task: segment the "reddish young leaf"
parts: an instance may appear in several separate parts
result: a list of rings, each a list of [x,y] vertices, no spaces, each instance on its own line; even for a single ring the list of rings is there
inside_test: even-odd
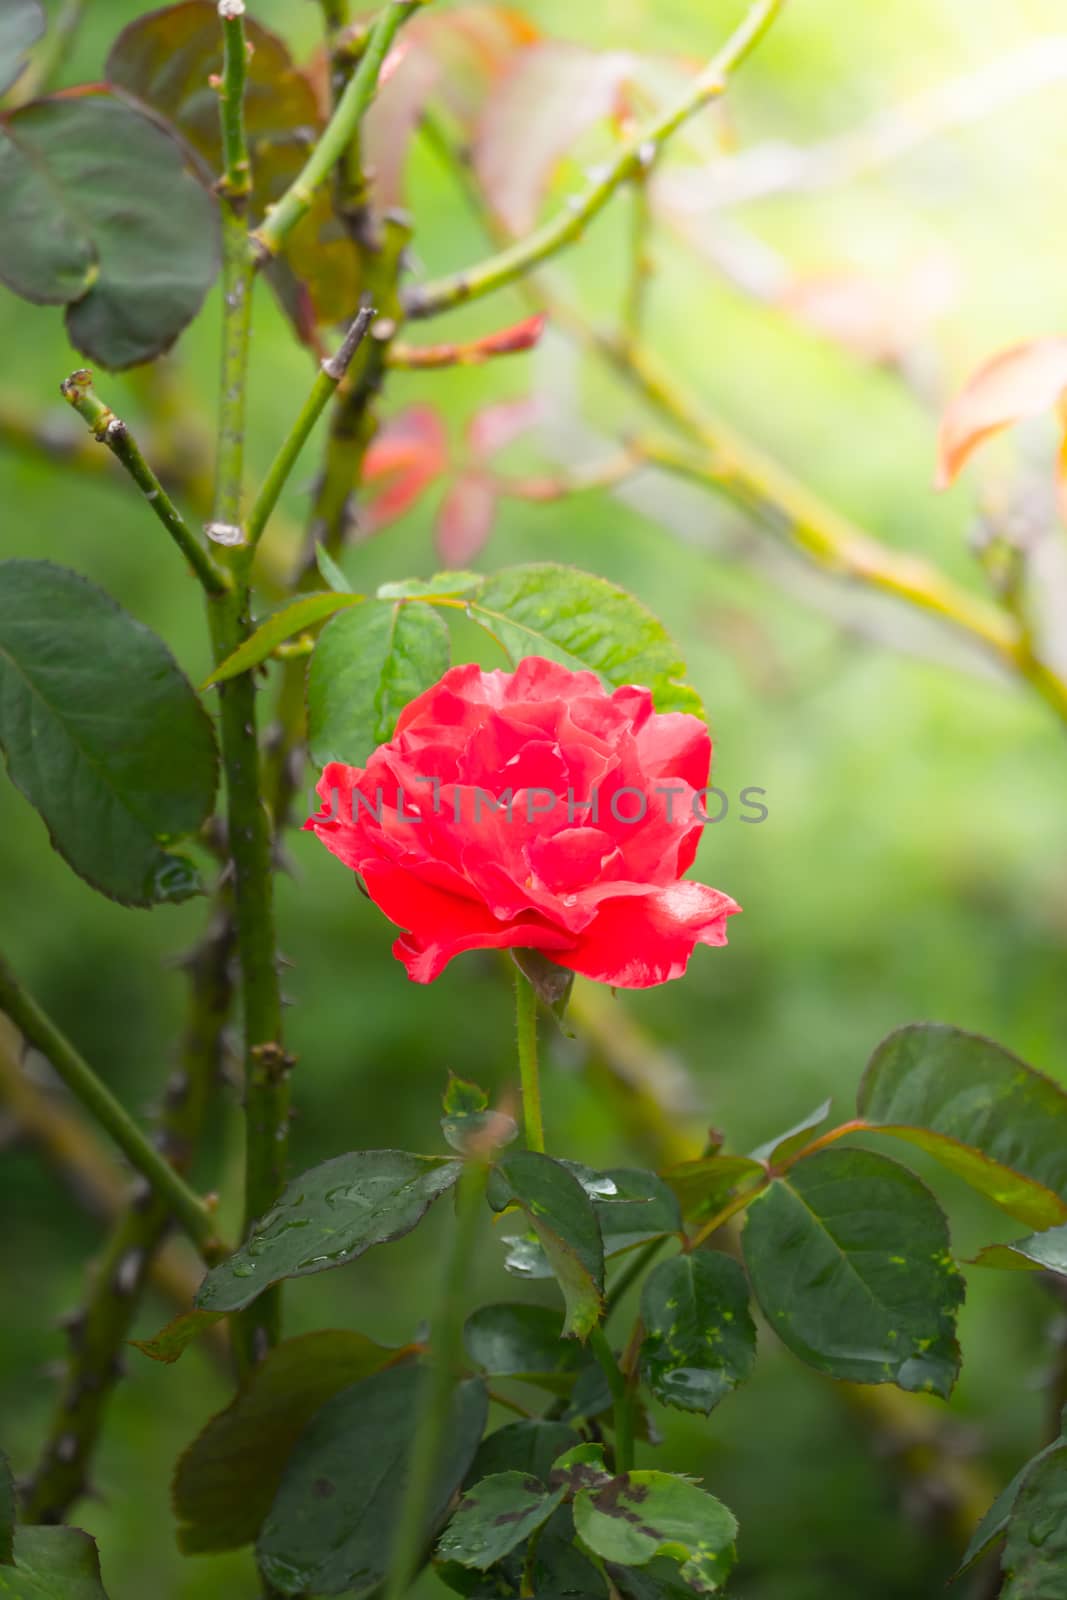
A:
[[[389,420],[376,437],[367,454],[363,476],[364,484],[381,483],[379,490],[365,501],[360,518],[360,527],[365,534],[375,533],[397,519],[414,504],[425,490],[447,468],[449,456],[447,435],[439,415],[432,407],[421,405],[412,407]]]
[[[429,12],[416,21],[411,31],[434,56],[441,68],[441,94],[449,110],[469,132],[483,106],[488,88],[506,73],[516,56],[540,40],[538,28],[517,9],[503,5],[479,4],[444,13]]]
[[[625,52],[602,53],[560,41],[546,41],[522,51],[492,91],[479,122],[472,150],[475,171],[496,214],[515,233],[527,232],[535,223],[555,166],[587,130],[608,119],[619,109],[621,91],[633,69],[633,58]]]
[[[412,136],[418,125],[424,107],[439,79],[440,67],[434,56],[409,34],[387,60],[379,90],[364,123],[363,134],[366,167],[371,176],[375,203],[382,210],[403,206],[405,200],[404,177]]]
[[[391,355],[393,364],[409,369],[421,370],[453,366],[477,365],[495,357],[528,351],[539,342],[547,320],[543,313],[530,317],[517,324],[466,343],[446,343],[426,346],[394,345]]]
[[[781,296],[779,304],[796,320],[862,358],[877,363],[897,363],[912,350],[951,303],[955,286],[951,266],[944,258],[933,257],[914,263],[893,277],[880,277],[846,268],[793,278]]]
[[[459,474],[449,489],[439,512],[435,535],[435,544],[440,560],[447,569],[461,569],[478,556],[489,540],[492,530],[498,498],[495,482],[488,473],[475,470]]]
[[[487,406],[473,416],[467,426],[466,443],[474,461],[482,461],[505,448],[537,425],[545,415],[546,403],[544,396],[525,396],[518,399],[500,402]]]
[[[946,489],[954,480],[973,451],[988,438],[1011,425],[1054,408],[1067,390],[1067,336],[1050,336],[1022,343],[1000,352],[978,370],[949,405],[939,431],[937,486]]]

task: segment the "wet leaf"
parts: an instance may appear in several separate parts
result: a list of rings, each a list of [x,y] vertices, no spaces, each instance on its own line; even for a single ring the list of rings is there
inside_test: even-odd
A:
[[[1036,1456],[1025,1464],[991,1505],[972,1536],[960,1565],[953,1577],[953,1581],[967,1572],[981,1559],[1006,1532],[1020,1489],[1032,1470],[1051,1455],[1056,1454],[1067,1459],[1067,1443],[1062,1438],[1054,1441]]]
[[[173,1507],[179,1522],[178,1539],[184,1552],[191,1554],[232,1549],[254,1541],[270,1508],[288,1461],[302,1432],[323,1404],[334,1395],[358,1381],[410,1357],[410,1350],[388,1350],[356,1331],[313,1332],[283,1342],[253,1368],[235,1399],[209,1422],[179,1459],[173,1483]]]
[[[923,1148],[1018,1220],[1042,1230],[1067,1219],[1067,1093],[1000,1046],[980,1036],[935,1024],[917,1024],[894,1032],[876,1048],[861,1083],[856,1108],[879,1131]]]
[[[196,1305],[204,1311],[229,1312],[246,1307],[275,1282],[337,1268],[357,1259],[369,1249],[410,1232],[420,1222],[432,1203],[455,1184],[461,1169],[461,1162],[386,1150],[351,1152],[323,1163],[290,1182],[271,1211],[259,1221],[238,1250],[208,1273],[198,1292]]]
[[[495,1473],[514,1471],[537,1477],[547,1482],[553,1464],[559,1456],[580,1443],[578,1434],[565,1423],[535,1418],[510,1423],[492,1432],[482,1441],[468,1474],[468,1483],[473,1484]],[[570,1343],[563,1349],[580,1352],[580,1347]],[[561,1319],[556,1315],[557,1341]]]
[[[640,1352],[641,1374],[655,1397],[665,1404],[706,1415],[752,1371],[756,1354],[756,1329],[749,1311],[749,1288],[739,1263],[719,1251],[698,1250],[656,1265],[647,1278],[642,1292],[641,1311],[646,1333]]]
[[[561,1503],[566,1492],[565,1486],[550,1490],[534,1475],[511,1471],[483,1478],[466,1491],[438,1544],[438,1554],[441,1559],[484,1571],[507,1555],[544,1524]]]
[[[1008,1524],[1002,1564],[1006,1579],[1000,1592],[1002,1600],[1067,1600],[1067,1447],[1060,1446],[1032,1463],[1017,1492]]]
[[[319,767],[336,760],[362,767],[373,750],[393,737],[400,714],[412,700],[436,683],[450,665],[449,632],[440,615],[428,605],[375,600],[335,618],[324,630],[310,662],[307,687],[309,741],[312,758]]]
[[[682,1222],[677,1198],[667,1184],[654,1173],[638,1169],[611,1168],[599,1175],[614,1185],[614,1193],[594,1198],[594,1207],[601,1229],[606,1257],[614,1257],[652,1240],[682,1234]]]
[[[384,1577],[407,1475],[408,1458],[421,1409],[424,1370],[414,1366],[394,1367],[338,1393],[324,1404],[298,1441],[258,1540],[257,1553],[264,1577],[283,1595],[344,1593],[352,1600],[371,1594]],[[444,1450],[427,1497],[426,1541],[437,1531],[451,1498],[466,1476],[485,1424],[488,1401],[480,1379],[458,1385],[444,1435]]]
[[[563,1291],[567,1312],[563,1333],[584,1339],[600,1318],[604,1281],[604,1258],[601,1234],[593,1206],[578,1180],[559,1162],[533,1151],[517,1151],[504,1156],[492,1169],[488,1191],[489,1202],[498,1212],[513,1204],[523,1209]]]
[[[42,816],[54,846],[79,875],[106,895],[127,905],[148,906],[198,890],[199,882],[189,864],[164,847],[172,839],[196,832],[213,808],[218,771],[213,730],[200,702],[163,642],[100,589],[72,571],[42,561],[13,560],[0,565],[0,739],[11,780]]]
[[[130,1341],[132,1345],[150,1359],[166,1364],[174,1364],[189,1346],[219,1322],[226,1313],[193,1309],[180,1314],[163,1327],[157,1335],[147,1339]]]
[[[464,1337],[467,1354],[472,1363],[489,1377],[510,1377],[533,1383],[553,1393],[564,1394],[570,1390],[576,1373],[589,1364],[590,1358],[583,1347],[574,1341],[563,1339],[563,1317],[552,1307],[524,1304],[494,1304],[479,1308],[467,1320]]]
[[[575,1528],[584,1545],[606,1561],[641,1567],[662,1554],[679,1562],[679,1577],[697,1593],[709,1593],[719,1589],[733,1566],[737,1521],[724,1505],[688,1479],[661,1472],[640,1470],[625,1474],[598,1488],[582,1489],[574,1499]]]
[[[932,1195],[912,1172],[881,1156],[837,1147],[812,1155],[773,1183],[749,1204],[743,1237],[744,1255],[757,1300],[774,1331],[797,1356],[828,1376],[860,1383],[895,1382],[900,1388],[949,1395],[960,1365],[954,1320],[965,1289],[948,1250],[947,1221]]]
[[[470,613],[498,642],[514,664],[528,655],[541,655],[574,670],[584,668],[595,671],[608,688],[637,683],[650,688],[658,712],[680,711],[704,717],[698,693],[684,682],[685,666],[662,624],[627,592],[599,577],[568,567],[547,563],[512,567],[490,577],[469,598]]]
[[[170,134],[130,103],[108,92],[95,90],[33,102],[14,113],[0,125],[0,214],[20,217],[20,226],[0,230],[0,278],[26,300],[67,305],[67,329],[74,347],[107,367],[122,368],[153,359],[168,349],[199,309],[216,275],[219,261],[217,208],[210,193],[189,168],[182,147]]]

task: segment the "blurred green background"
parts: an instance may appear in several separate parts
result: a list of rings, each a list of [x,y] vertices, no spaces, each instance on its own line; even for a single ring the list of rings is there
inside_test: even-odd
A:
[[[726,951],[697,951],[687,980],[614,1002],[683,1067],[692,1089],[678,1129],[697,1143],[710,1122],[743,1151],[832,1096],[844,1119],[869,1050],[894,1025],[929,1017],[989,1033],[1067,1083],[1067,873],[1061,848],[1065,762],[1061,731],[1043,707],[941,629],[817,575],[712,497],[650,474],[627,490],[541,506],[507,501],[481,567],[539,558],[575,562],[625,584],[667,621],[711,712],[720,788],[763,787],[770,816],[756,828],[731,815],[707,834],[697,872],[742,902]],[[843,9],[838,0],[795,0],[738,80],[719,130],[728,147],[812,142],[847,132],[944,81],[1019,62],[1023,85],[1000,98],[983,78],[970,96],[978,114],[852,176],[729,212],[744,262],[785,264],[801,286],[846,269],[884,299],[906,370],[887,370],[738,289],[702,255],[659,232],[648,322],[651,341],[691,388],[890,544],[920,553],[981,589],[969,544],[974,483],[939,501],[931,493],[937,408],[952,387],[998,345],[1061,328],[1066,228],[1056,207],[1067,144],[1061,7],[1050,0],[903,0]],[[960,1550],[938,1509],[945,1485],[906,1472],[892,1424],[803,1368],[763,1331],[755,1379],[704,1422],[660,1413],[673,1467],[703,1476],[742,1521],[737,1600],[910,1600],[938,1594]],[[430,989],[412,988],[389,952],[393,932],[311,837],[295,835],[279,897],[297,1103],[295,1166],[364,1144],[438,1149],[437,1096],[450,1068],[503,1094],[513,1081],[509,996],[496,961],[466,956]],[[171,1059],[184,988],[172,958],[196,938],[203,907],[127,912],[92,894],[50,851],[42,824],[7,783],[0,783],[1,942],[40,997],[133,1109],[151,1108]],[[112,1600],[252,1595],[248,1555],[182,1562],[174,1545],[167,1495],[174,1456],[226,1396],[225,1380],[198,1348],[176,1368],[157,1368],[135,1352],[112,1407],[90,1498],[72,1519],[98,1536]],[[165,637],[195,681],[209,661],[197,594],[127,485],[107,474],[82,479],[0,441],[0,555],[46,557],[88,573]],[[10,1141],[0,1161],[4,1314],[0,1330],[0,1435],[18,1470],[29,1470],[54,1392],[47,1369],[64,1351],[55,1319],[79,1300],[83,1263],[102,1237],[31,1147]],[[913,1403],[953,1427],[950,1443],[998,1485],[1041,1441],[1052,1303],[1030,1279],[972,1273],[961,1327],[965,1373],[950,1407]],[[617,434],[645,424],[634,401],[550,332],[538,353],[479,370],[400,378],[386,406],[437,404],[456,438],[479,405],[536,389],[550,397],[545,429],[508,458],[521,470],[598,456]],[[290,1329],[352,1325],[384,1339],[407,1337],[430,1304],[443,1216],[399,1244],[287,1292]],[[709,56],[743,9],[724,0],[527,0],[522,11],[545,30],[607,48]],[[550,1149],[597,1164],[649,1159],[581,1039],[549,1041],[546,1091]],[[57,312],[25,306],[0,289],[0,398],[62,430],[57,384],[74,363]],[[310,380],[309,365],[264,291],[259,294],[249,415],[252,467],[263,470]],[[988,492],[1027,509],[1041,536],[1041,597],[1053,651],[1064,653],[1051,500],[1051,432],[1040,425],[990,457]],[[432,154],[416,146],[410,173],[420,270],[448,271],[486,252],[480,228]],[[432,571],[436,489],[401,523],[345,557],[356,586]],[[604,320],[626,279],[627,199],[592,229],[568,268],[574,293]],[[177,350],[204,427],[212,424],[218,305],[213,300]],[[144,9],[134,0],[93,0],[66,81],[94,79],[117,28]],[[234,1094],[224,1095],[198,1173],[233,1202],[241,1139]],[[963,1253],[1004,1231],[997,1218],[936,1174]],[[318,43],[316,6],[255,0],[249,9],[306,55]],[[526,304],[512,292],[440,324],[442,338],[515,320]],[[488,1229],[476,1285],[480,1299],[537,1293],[506,1278]],[[914,274],[937,282],[939,314],[910,333]],[[289,486],[285,510],[299,521],[314,467],[309,453]],[[101,390],[136,419],[136,384],[113,378]],[[141,1331],[165,1321],[167,1306],[148,1296]],[[1039,56],[1049,83],[1026,79]]]

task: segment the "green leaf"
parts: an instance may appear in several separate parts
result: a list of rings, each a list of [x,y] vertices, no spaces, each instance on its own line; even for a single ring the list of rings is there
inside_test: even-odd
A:
[[[550,1263],[564,1295],[567,1313],[563,1333],[583,1340],[598,1321],[601,1313],[604,1282],[603,1244],[594,1207],[578,1181],[562,1164],[537,1152],[518,1151],[502,1158],[492,1169],[488,1190],[490,1204],[499,1211],[514,1203],[524,1211]]]
[[[454,1186],[463,1164],[430,1155],[409,1155],[401,1150],[354,1150],[312,1168],[288,1184],[267,1216],[258,1220],[241,1247],[208,1272],[197,1294],[197,1307],[218,1312],[241,1310],[282,1278],[300,1278],[354,1262],[374,1245],[384,1245],[417,1227],[438,1197]]]
[[[25,63],[25,57],[33,46],[44,34],[46,23],[45,13],[38,0],[6,0],[0,14],[0,95],[4,94],[20,75]]]
[[[1021,1222],[1042,1230],[1067,1219],[1067,1095],[1060,1087],[990,1040],[945,1025],[917,1024],[897,1030],[879,1045],[869,1063],[858,1093],[858,1113],[880,1131],[920,1146]]]
[[[677,1198],[667,1184],[654,1173],[637,1169],[612,1168],[600,1175],[614,1185],[614,1194],[593,1198],[594,1209],[601,1228],[605,1257],[614,1257],[652,1240],[682,1234],[682,1220]]]
[[[1000,1592],[1001,1600],[1067,1600],[1067,1446],[1061,1446],[1033,1462],[1017,1492],[1008,1526],[1002,1565],[1006,1580]]]
[[[446,1114],[441,1121],[442,1132],[449,1145],[458,1152],[465,1154],[476,1152],[484,1159],[493,1152],[509,1144],[517,1137],[518,1129],[515,1120],[506,1114],[489,1109],[487,1096],[478,1086],[450,1074],[449,1083],[442,1102]]]
[[[321,543],[316,543],[315,550],[317,567],[324,580],[332,591],[343,594],[352,594],[352,587],[341,568]]]
[[[438,1554],[441,1558],[484,1571],[507,1555],[545,1523],[562,1502],[567,1489],[561,1487],[551,1491],[535,1476],[511,1471],[484,1478],[467,1490],[439,1542]]]
[[[190,170],[182,147],[164,128],[122,98],[96,89],[31,103],[9,116],[0,132],[0,215],[19,218],[19,225],[0,228],[0,279],[29,301],[67,304],[67,329],[74,347],[106,366],[119,369],[152,359],[167,350],[198,311],[218,271],[219,255],[217,208],[208,190]]]
[[[792,1127],[751,1151],[751,1161],[772,1164],[782,1162],[802,1149],[810,1142],[813,1135],[827,1120],[832,1106],[832,1099],[827,1099],[815,1110]]]
[[[313,760],[321,767],[334,760],[362,766],[373,750],[393,736],[398,718],[407,704],[435,683],[450,666],[449,632],[439,615],[427,605],[401,602],[373,602],[333,620],[322,634],[311,660],[307,688],[310,748]]]
[[[563,1317],[552,1307],[521,1304],[495,1304],[479,1308],[468,1318],[464,1332],[465,1346],[471,1362],[488,1376],[518,1378],[558,1394],[568,1393],[577,1371],[589,1364],[589,1357],[581,1345],[563,1338]]]
[[[389,1369],[334,1396],[320,1409],[298,1441],[258,1540],[257,1552],[263,1576],[283,1595],[350,1593],[350,1600],[372,1593],[384,1576],[407,1474],[408,1459],[421,1407],[423,1368],[405,1366]],[[466,1476],[485,1424],[488,1401],[480,1379],[458,1385],[444,1436],[444,1449],[427,1498],[426,1541],[436,1532],[451,1498]]]
[[[201,688],[207,688],[244,673],[264,662],[285,641],[320,624],[341,610],[363,603],[364,596],[331,591],[305,595],[285,605],[264,619],[253,632],[205,681]]]
[[[959,1353],[955,1337],[955,1313],[963,1298],[963,1283],[949,1256],[947,1221],[934,1198],[914,1174],[886,1157],[834,1147],[807,1158],[750,1203],[743,1236],[744,1255],[757,1298],[772,1328],[792,1351],[814,1368],[832,1377],[862,1383],[893,1382],[905,1390],[929,1390],[946,1398],[958,1373]]]
[[[1025,1464],[991,1505],[972,1536],[959,1567],[953,1575],[953,1581],[963,1575],[977,1563],[1006,1532],[1020,1489],[1032,1469],[1056,1452],[1067,1457],[1067,1442],[1058,1438]]]
[[[572,669],[592,669],[608,687],[637,684],[649,687],[659,712],[686,712],[703,718],[705,714],[698,695],[685,681],[685,664],[661,623],[630,594],[601,578],[568,566],[546,563],[512,567],[488,578],[468,599],[470,613],[500,644],[514,664],[526,656],[540,655]]]
[[[270,1508],[289,1458],[303,1430],[323,1404],[342,1389],[406,1358],[412,1352],[386,1349],[355,1331],[322,1331],[299,1336],[276,1346],[250,1373],[238,1395],[225,1410],[213,1417],[179,1459],[173,1483],[173,1507],[179,1522],[178,1540],[187,1554],[229,1550],[254,1541]]]
[[[12,781],[41,814],[56,849],[81,877],[110,897],[128,905],[146,906],[187,896],[198,885],[189,863],[163,849],[164,841],[196,831],[212,810],[218,774],[212,726],[193,690],[159,637],[120,608],[107,594],[72,571],[40,561],[14,560],[0,564],[0,741]]]
[[[428,580],[410,579],[386,583],[376,590],[379,600],[414,599],[437,599],[463,596],[484,583],[484,575],[460,570],[450,570],[435,575]]]
[[[21,1526],[14,1530],[14,1565],[0,1565],[0,1600],[107,1600],[101,1577],[99,1557],[95,1541],[86,1533],[78,1529],[62,1526]]]
[[[165,1364],[174,1364],[193,1342],[222,1320],[226,1312],[210,1312],[194,1309],[176,1316],[153,1337],[141,1340],[132,1340],[131,1344],[150,1359]]]
[[[684,1216],[694,1220],[715,1214],[739,1193],[753,1187],[764,1179],[764,1168],[758,1161],[746,1156],[717,1154],[677,1164],[662,1174],[664,1181],[677,1196]]]
[[[571,1427],[563,1422],[535,1418],[507,1424],[487,1436],[480,1445],[468,1475],[468,1484],[473,1484],[490,1475],[508,1471],[515,1471],[547,1481],[553,1465],[559,1456],[579,1444],[579,1437]],[[568,1349],[580,1348],[571,1344]]]
[[[1067,1278],[1067,1226],[1062,1225],[1040,1233],[1031,1235],[1017,1241],[985,1247],[974,1260],[976,1265],[1023,1270],[1044,1270]]]
[[[4,1452],[0,1450],[0,1565],[10,1565],[13,1560],[13,1536],[16,1518],[16,1497],[14,1483],[8,1459]]]
[[[222,169],[218,96],[210,81],[222,68],[222,37],[216,6],[209,0],[185,0],[135,19],[119,34],[108,56],[106,74],[110,82],[149,105],[182,135],[213,175]],[[250,47],[244,106],[253,184],[249,219],[257,221],[298,176],[323,119],[311,79],[297,68],[284,41],[248,14],[243,27]],[[318,321],[338,321],[351,316],[359,294],[358,274],[349,240],[333,215],[327,194],[320,192],[286,244],[287,265],[308,283]],[[277,273],[267,273],[278,293]]]
[[[715,1498],[688,1479],[656,1471],[639,1470],[614,1478],[602,1487],[582,1490],[574,1500],[575,1529],[585,1545],[602,1559],[628,1566],[643,1566],[662,1554],[680,1563],[679,1577],[699,1594],[717,1591],[734,1565],[737,1524],[731,1512]]]
[[[640,1352],[641,1372],[654,1397],[667,1404],[706,1415],[752,1371],[756,1354],[756,1329],[750,1314],[748,1285],[741,1267],[727,1255],[712,1250],[698,1250],[656,1265],[644,1284],[641,1307],[646,1333]]]
[[[459,1161],[419,1156],[390,1150],[352,1152],[332,1159],[308,1171],[288,1184],[273,1209],[257,1222],[238,1251],[208,1272],[195,1301],[202,1310],[230,1312],[244,1308],[274,1283],[347,1265],[376,1245],[392,1241],[414,1230],[433,1202],[454,1185],[462,1169]]]

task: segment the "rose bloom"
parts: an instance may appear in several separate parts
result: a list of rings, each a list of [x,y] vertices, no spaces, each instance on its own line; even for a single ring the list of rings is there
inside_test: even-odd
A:
[[[679,977],[696,944],[724,945],[727,918],[740,909],[728,895],[682,877],[693,861],[704,823],[700,791],[708,784],[712,746],[705,723],[690,714],[655,712],[648,689],[627,686],[608,693],[595,675],[531,656],[510,673],[458,665],[404,709],[393,738],[373,752],[364,769],[331,762],[317,786],[325,808],[304,825],[363,880],[368,895],[403,932],[392,948],[413,980],[428,984],[458,954],[472,949],[522,947],[538,950],[560,966],[613,986],[643,988]]]

